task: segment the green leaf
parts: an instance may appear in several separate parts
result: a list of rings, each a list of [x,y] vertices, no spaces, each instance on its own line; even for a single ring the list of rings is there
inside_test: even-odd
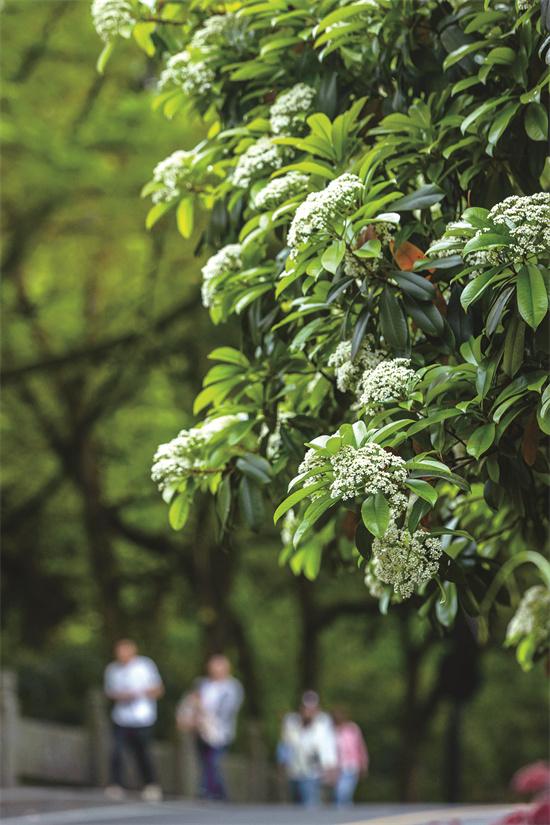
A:
[[[180,493],[172,502],[169,509],[169,522],[171,527],[175,530],[180,530],[185,524],[188,518],[190,507],[190,497],[185,493]]]
[[[544,106],[537,102],[532,102],[527,107],[525,113],[525,130],[530,139],[534,141],[545,141],[548,137],[548,115]]]
[[[518,275],[516,292],[517,298],[518,309],[521,316],[532,329],[537,329],[547,313],[548,309],[548,295],[545,283],[542,274],[536,265],[528,264],[522,267]]]
[[[361,514],[364,525],[375,537],[381,538],[387,530],[390,518],[390,510],[388,502],[381,492],[368,497],[363,503],[361,507]]]
[[[502,364],[504,372],[509,376],[512,377],[516,374],[523,362],[524,356],[524,343],[526,326],[522,320],[514,316],[510,320],[505,339]]]
[[[362,342],[364,337],[369,320],[371,316],[370,310],[365,306],[360,313],[354,328],[351,347],[351,360],[353,360],[359,351]]]
[[[307,508],[293,537],[293,543],[296,548],[302,537],[310,530],[326,511],[336,503],[334,498],[328,495],[319,498],[312,502]]]
[[[380,256],[381,252],[381,242],[377,239],[370,239],[358,249],[354,250],[353,253],[356,257],[363,258],[376,258]]]
[[[166,212],[171,208],[173,204],[164,202],[155,204],[148,212],[145,221],[145,225],[147,229],[151,229]]]
[[[313,493],[327,486],[327,481],[323,480],[318,482],[315,484],[299,489],[283,500],[274,513],[273,520],[275,524],[281,517],[283,515],[296,504]]]
[[[225,476],[219,486],[216,496],[216,510],[222,531],[226,526],[230,511],[231,505],[231,482],[229,476]]]
[[[458,603],[457,588],[455,582],[444,581],[441,586],[443,593],[444,599],[436,601],[436,614],[437,618],[442,625],[446,627],[451,627],[456,617],[458,608]]]
[[[330,273],[335,274],[344,256],[346,248],[344,241],[334,241],[324,252],[321,258],[321,262],[324,268]]]
[[[397,353],[404,353],[407,348],[409,332],[407,322],[400,304],[393,292],[388,287],[384,287],[380,300],[380,322],[382,334],[386,343],[391,350]]]
[[[250,365],[248,358],[243,353],[236,349],[231,347],[219,347],[211,351],[207,357],[211,360],[216,360],[226,362],[228,363],[241,365],[246,367]]]
[[[488,135],[488,142],[493,145],[496,145],[502,135],[503,134],[519,108],[520,104],[518,103],[510,103],[501,111],[500,111],[492,123]]]
[[[485,64],[509,65],[513,63],[516,58],[516,52],[511,47],[494,47],[488,54],[485,59]]]
[[[445,196],[445,192],[438,186],[434,184],[426,184],[411,194],[404,197],[395,202],[391,206],[391,211],[410,211],[418,209],[425,209],[441,201]]]
[[[423,330],[426,334],[433,336],[438,336],[443,333],[445,326],[444,320],[441,314],[433,303],[420,303],[410,296],[405,296],[404,301],[404,306],[407,313],[414,321],[419,328]]]
[[[391,277],[400,287],[406,294],[419,301],[430,301],[434,299],[436,295],[435,288],[432,283],[425,278],[413,272],[403,271],[393,271]]]
[[[476,302],[490,285],[496,275],[492,269],[482,273],[469,282],[463,290],[460,296],[460,301],[463,308],[466,312],[470,305]]]
[[[490,248],[506,246],[509,242],[507,237],[493,232],[483,232],[482,234],[469,240],[464,247],[462,254],[465,256],[471,252],[485,250]]]
[[[362,557],[367,561],[371,558],[372,552],[373,535],[367,530],[361,521],[357,526],[355,534],[355,546]]]
[[[249,478],[245,476],[240,481],[238,490],[239,506],[242,517],[246,525],[254,531],[258,531],[262,526],[264,518],[264,509],[262,495],[260,488]]]
[[[434,507],[438,499],[438,493],[436,489],[427,482],[420,479],[408,479],[406,485],[413,493],[425,501],[429,502]]]
[[[190,196],[180,200],[177,210],[177,223],[180,234],[186,239],[190,238],[193,232],[194,220],[194,213],[193,198]]]
[[[236,463],[237,468],[246,476],[261,484],[268,484],[271,480],[271,466],[266,460],[259,456],[248,453],[244,456],[239,458]]]
[[[139,22],[133,27],[133,36],[136,42],[142,50],[146,53],[148,57],[153,57],[155,54],[155,45],[150,35],[155,31],[156,25],[155,23]]]
[[[486,45],[486,40],[480,40],[463,44],[459,47],[448,54],[443,63],[443,70],[445,71],[468,56],[471,53],[477,51],[482,47]]]
[[[476,429],[469,438],[467,444],[467,453],[477,459],[490,448],[494,441],[496,433],[496,427],[494,423],[489,423]]]

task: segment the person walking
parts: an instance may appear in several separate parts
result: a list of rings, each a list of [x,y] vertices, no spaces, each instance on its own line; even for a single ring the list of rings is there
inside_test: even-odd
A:
[[[231,675],[231,664],[226,656],[218,654],[211,657],[207,663],[207,674],[181,702],[177,714],[177,722],[179,729],[194,732],[200,767],[200,779],[199,796],[205,799],[222,801],[228,798],[221,766],[222,757],[235,738],[237,717],[244,698],[244,693],[241,683]]]
[[[289,782],[293,801],[308,807],[318,806],[321,802],[321,788],[323,783],[332,784],[336,778],[337,763],[337,754],[336,739],[331,718],[321,710],[318,694],[308,689],[303,695],[298,713],[287,714],[283,721],[282,733],[278,751],[280,760],[284,765]]]
[[[115,660],[106,667],[104,679],[105,694],[113,703],[111,715],[113,726],[113,742],[110,767],[111,783],[106,789],[106,794],[112,799],[122,799],[125,794],[123,783],[123,767],[124,751],[132,752],[140,772],[143,784],[142,798],[148,801],[158,801],[162,799],[162,790],[157,782],[155,769],[150,750],[153,731],[157,716],[157,700],[164,695],[164,687],[157,666],[150,658],[138,655],[137,643],[130,639],[120,639],[114,647]]]
[[[361,775],[366,775],[368,771],[369,760],[368,751],[361,731],[358,725],[349,719],[345,711],[341,708],[336,708],[332,714],[334,725],[338,757],[338,772],[333,793],[334,802],[339,807],[344,807],[352,804],[356,788]]]

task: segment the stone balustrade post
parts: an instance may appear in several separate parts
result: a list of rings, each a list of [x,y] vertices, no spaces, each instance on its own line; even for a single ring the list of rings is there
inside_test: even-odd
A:
[[[105,698],[101,689],[94,688],[89,691],[87,699],[87,725],[89,734],[90,750],[90,781],[92,785],[101,786],[107,785],[109,781],[110,728],[110,724],[106,706]]]
[[[0,671],[0,785],[5,788],[17,786],[18,776],[18,737],[19,715],[19,704],[17,694],[17,677],[14,671]]]

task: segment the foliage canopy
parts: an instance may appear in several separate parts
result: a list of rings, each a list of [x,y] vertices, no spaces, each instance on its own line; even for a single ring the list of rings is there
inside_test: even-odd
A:
[[[172,527],[183,528],[199,489],[214,494],[222,534],[240,519],[256,531],[266,522],[266,499],[282,523],[283,560],[312,579],[318,574],[324,549],[337,550],[342,564],[359,567],[382,612],[409,597],[432,623],[448,628],[462,609],[486,635],[490,610],[520,563],[533,562],[544,585],[527,592],[507,638],[525,669],[548,648],[549,566],[540,552],[546,534],[550,389],[548,383],[550,220],[547,105],[550,4],[526,1],[450,0],[276,1],[139,3],[128,0],[95,0],[92,10],[96,28],[107,44],[99,60],[102,71],[118,37],[130,37],[162,64],[156,105],[170,118],[193,111],[204,117],[208,136],[190,151],[178,150],[158,164],[142,193],[152,199],[148,228],[173,212],[182,236],[193,236],[196,214],[209,216],[198,246],[217,250],[203,267],[203,301],[216,325],[236,315],[241,325],[241,347],[218,346],[194,408],[205,420],[158,449],[152,473],[168,504]]]

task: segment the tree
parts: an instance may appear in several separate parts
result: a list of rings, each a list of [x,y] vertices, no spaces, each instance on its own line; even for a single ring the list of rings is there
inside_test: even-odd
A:
[[[152,196],[149,228],[174,210],[182,236],[193,235],[195,213],[210,215],[198,245],[220,247],[203,268],[203,301],[216,325],[235,315],[240,318],[241,344],[216,348],[194,410],[207,418],[158,449],[153,470],[176,530],[185,524],[198,490],[214,494],[221,532],[232,528],[238,516],[255,531],[265,524],[264,500],[278,501],[274,520],[283,517],[283,554],[294,570],[314,579],[327,552],[360,569],[382,612],[409,601],[437,627],[452,627],[459,609],[475,622],[480,637],[487,637],[490,613],[518,565],[532,562],[542,582],[527,589],[506,636],[526,670],[548,649],[549,565],[540,552],[547,526],[545,485],[550,402],[547,374],[550,196],[543,191],[550,178],[547,155],[549,2],[507,1],[493,9],[485,2],[393,2],[258,3],[247,0],[238,5],[164,3],[158,8],[125,0],[95,0],[91,14],[106,45],[99,62],[102,70],[119,37],[133,37],[146,52],[165,61],[159,82],[158,106],[170,118],[180,111],[200,113],[208,126],[208,137],[191,150],[178,150],[158,164],[143,194]]]

